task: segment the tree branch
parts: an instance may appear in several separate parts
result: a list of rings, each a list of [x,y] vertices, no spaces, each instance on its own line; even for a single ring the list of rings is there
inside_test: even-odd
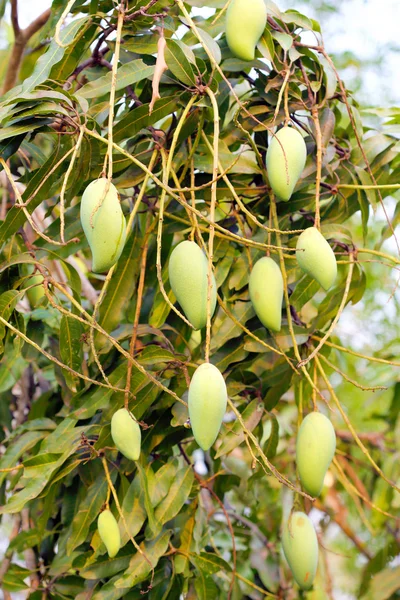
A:
[[[14,87],[18,79],[18,76],[25,48],[30,38],[38,31],[42,28],[49,18],[51,13],[51,8],[45,11],[38,17],[25,29],[21,30],[19,25],[18,12],[18,0],[11,0],[11,20],[14,33],[14,42],[9,63],[6,73],[2,91],[2,94],[4,94]]]

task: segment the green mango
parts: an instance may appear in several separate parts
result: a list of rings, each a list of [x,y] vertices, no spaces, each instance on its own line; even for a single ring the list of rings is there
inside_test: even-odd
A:
[[[139,459],[141,447],[141,430],[139,424],[134,419],[130,412],[125,408],[121,408],[113,414],[111,421],[111,434],[115,445],[120,452],[127,458],[135,461]]]
[[[284,553],[290,568],[296,581],[302,590],[307,590],[311,588],[316,574],[318,563],[318,542],[316,533],[313,524],[306,514],[302,512],[293,512],[289,518],[283,529],[282,542]]]
[[[101,539],[106,547],[109,557],[112,558],[116,556],[121,546],[121,541],[118,523],[110,510],[106,509],[98,516],[98,531]]]
[[[335,256],[333,251],[329,244],[320,232],[314,227],[310,227],[301,233],[298,239],[296,247],[296,254],[297,262],[300,268],[318,282],[326,291],[334,284],[337,274],[337,265]]]
[[[92,252],[92,271],[98,273],[109,270],[118,260],[124,248],[126,237],[126,222],[122,211],[118,191],[111,182],[106,194],[107,178],[102,178],[90,183],[85,190],[82,197],[80,214],[82,226]]]
[[[255,49],[264,31],[267,21],[267,10],[264,0],[231,0],[227,10],[226,21],[226,37],[228,45],[231,51],[236,57],[245,61],[252,61],[255,57]]]
[[[195,440],[202,449],[206,451],[212,446],[218,435],[226,409],[227,403],[227,391],[225,381],[220,371],[212,363],[204,363],[198,367],[193,375],[189,388],[188,401],[189,416]]]
[[[259,319],[264,326],[273,331],[279,332],[281,328],[281,316],[283,296],[283,280],[280,268],[272,258],[268,257],[263,257],[256,262],[250,275],[249,282],[249,292],[251,301],[255,311]]]
[[[307,151],[305,142],[303,137],[297,130],[292,127],[285,126],[279,130],[271,140],[267,151],[266,164],[269,182],[273,191],[278,198],[285,201],[289,200],[300,177],[304,169],[307,156]]]
[[[169,279],[171,288],[184,312],[185,315],[196,330],[205,327],[207,319],[208,270],[208,261],[205,254],[195,242],[186,240],[180,243],[175,247],[171,254],[169,261]],[[217,289],[214,275],[212,273],[211,300],[211,317],[215,313]]]
[[[31,275],[31,277],[26,277],[22,285],[23,288],[31,288],[27,290],[27,296],[32,309],[36,308],[40,304],[42,299],[45,295],[43,283],[44,279],[40,272],[33,275],[34,269],[34,265],[27,263],[21,264],[21,274],[25,276]]]
[[[296,446],[296,459],[299,476],[304,490],[312,496],[317,497],[321,492],[325,476],[334,456],[336,447],[336,438],[335,431],[331,422],[326,416],[318,412],[312,412],[306,416],[302,422],[298,432]]]

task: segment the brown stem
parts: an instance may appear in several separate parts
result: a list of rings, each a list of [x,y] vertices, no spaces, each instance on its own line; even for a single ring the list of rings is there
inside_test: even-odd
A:
[[[140,315],[142,304],[145,279],[148,245],[148,241],[149,231],[145,238],[142,252],[139,281],[138,286],[137,299],[132,336],[130,342],[129,354],[134,358],[137,338]],[[129,398],[131,383],[132,368],[133,366],[132,362],[128,362],[125,397],[125,408],[128,408]]]

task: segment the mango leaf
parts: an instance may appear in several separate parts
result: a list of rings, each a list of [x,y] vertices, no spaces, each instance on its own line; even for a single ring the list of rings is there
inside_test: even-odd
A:
[[[136,280],[140,266],[140,262],[141,244],[139,239],[132,234],[127,239],[124,249],[113,274],[100,308],[98,321],[102,328],[110,333],[121,322],[123,314],[135,288]],[[102,334],[96,334],[95,337],[96,346],[102,349],[109,348],[110,344]]]
[[[193,86],[196,85],[196,78],[192,66],[189,61],[182,48],[180,43],[172,39],[168,39],[165,54],[165,59],[169,69],[179,81],[189,86]]]
[[[122,511],[131,536],[134,537],[138,534],[147,516],[144,499],[145,493],[144,487],[141,484],[140,472],[131,483],[124,496],[122,507]],[[125,545],[128,541],[129,537],[121,520],[119,520],[121,535],[121,546]]]
[[[177,473],[177,464],[175,461],[171,461],[162,466],[154,475],[154,477],[149,482],[149,493],[151,502],[154,508],[165,498]]]
[[[366,595],[362,597],[362,600],[388,600],[399,588],[400,566],[392,568],[387,568],[373,576],[369,589]]]
[[[55,151],[50,154],[50,156],[44,165],[30,174],[29,182],[22,196],[23,202],[29,201],[27,208],[31,214],[44,199],[48,198],[49,192],[55,181],[57,181],[58,174],[62,171],[62,165],[56,169],[57,163],[65,156],[68,149],[64,144],[60,144]],[[26,217],[19,207],[13,206],[7,213],[6,219],[0,224],[0,242],[2,243],[15,233],[26,222]],[[69,146],[70,142],[68,139],[67,143]]]
[[[182,531],[180,537],[179,553],[175,557],[175,572],[178,574],[188,574],[190,552],[192,548],[195,523],[195,513],[196,507],[195,503],[192,503],[188,518]]]
[[[0,317],[8,322],[9,319],[16,305],[18,300],[21,296],[21,293],[15,290],[9,290],[0,295]],[[6,332],[7,326],[0,320],[0,356],[4,351],[4,346],[3,342]]]
[[[193,471],[191,466],[187,466],[178,471],[172,485],[169,490],[167,495],[164,499],[158,506],[155,511],[154,520],[155,521],[154,528],[151,528],[152,536],[156,535],[161,529],[162,525],[169,521],[178,514],[190,494],[194,479]]]
[[[179,95],[177,96],[163,97],[157,101],[151,114],[149,114],[149,104],[144,104],[136,108],[123,117],[114,127],[114,140],[117,142],[127,137],[132,137],[142,129],[151,125],[175,111],[178,105],[179,99]]]
[[[63,362],[68,366],[76,371],[80,372],[83,358],[83,351],[81,337],[83,331],[82,324],[77,320],[63,316],[60,327],[60,336],[59,340],[60,346],[60,355]],[[64,376],[68,385],[72,391],[76,392],[78,378],[67,371],[64,371]]]
[[[279,441],[279,423],[276,417],[273,413],[269,413],[270,420],[271,424],[271,431],[269,436],[266,442],[265,442],[263,450],[268,459],[272,459],[275,457]]]
[[[139,544],[143,554],[136,553],[131,560],[128,568],[125,574],[114,583],[116,588],[131,588],[146,579],[151,569],[149,561],[154,568],[157,564],[159,560],[164,554],[168,547],[168,543],[171,536],[171,531],[166,531],[154,540],[146,544],[145,543]],[[101,600],[97,598],[97,593],[92,600]],[[145,559],[145,555],[148,560]]]
[[[30,77],[25,80],[22,85],[11,90],[5,97],[7,100],[16,96],[30,92],[37,86],[45,81],[48,77],[52,67],[62,59],[65,51],[64,47],[58,45],[57,41],[53,38],[46,52],[40,56]],[[71,44],[79,33],[81,36],[84,32],[84,26],[87,25],[87,16],[71,21],[60,33],[60,40],[63,46]]]
[[[88,534],[91,523],[96,519],[100,513],[101,508],[106,499],[108,486],[107,481],[105,477],[98,477],[94,483],[89,488],[86,493],[82,503],[80,504],[79,509],[75,515],[72,525],[72,529],[67,542],[67,555],[69,555],[81,544],[85,541]]]
[[[6,472],[1,472],[1,469],[8,469],[14,466],[17,466],[19,460],[23,454],[33,447],[46,436],[46,431],[31,431],[25,433],[16,439],[13,443],[8,446],[6,451],[2,456],[0,460],[0,486],[7,476]]]
[[[215,457],[218,458],[229,453],[243,442],[245,438],[245,434],[238,419],[232,427],[223,437]],[[244,410],[241,416],[248,430],[253,431],[260,421],[263,415],[264,406],[259,401],[253,400]]]
[[[198,555],[194,554],[190,554],[190,560],[198,569],[204,573],[209,576],[218,572],[221,571],[228,573],[232,571],[231,567],[226,561],[215,554],[210,552],[202,552]]]
[[[120,551],[116,557],[110,558],[107,553],[104,554],[96,558],[96,561],[92,564],[86,564],[84,568],[80,570],[80,576],[85,579],[92,580],[102,579],[107,577],[111,577],[127,569],[132,556],[132,549],[128,546]]]
[[[117,73],[116,90],[122,89],[129,85],[131,85],[148,77],[151,77],[154,71],[154,66],[149,66],[144,63],[142,59],[136,59],[119,67]],[[98,98],[110,93],[112,75],[111,71],[105,75],[88,83],[82,87],[76,95],[87,99]]]

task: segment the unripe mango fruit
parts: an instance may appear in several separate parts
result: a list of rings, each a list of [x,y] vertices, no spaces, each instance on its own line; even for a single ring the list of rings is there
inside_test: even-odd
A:
[[[266,163],[269,182],[273,191],[278,198],[285,201],[289,200],[305,166],[307,155],[306,145],[303,136],[295,129],[291,127],[285,126],[278,131],[273,137],[267,150]]]
[[[126,222],[121,207],[118,192],[114,185],[108,182],[105,177],[89,183],[82,196],[80,214],[82,226],[92,252],[92,272],[103,272],[111,268],[117,261],[121,254],[125,244],[126,236]],[[107,185],[109,186],[106,194]]]
[[[293,512],[283,530],[282,541],[284,553],[290,568],[296,581],[302,590],[307,590],[311,588],[316,574],[318,563],[318,542],[315,530],[311,521],[305,513],[301,512]]]
[[[296,254],[297,262],[301,269],[317,281],[326,291],[334,284],[337,274],[337,265],[335,256],[333,251],[329,244],[316,227],[310,227],[301,233],[298,239],[296,247]]]
[[[283,296],[283,279],[280,269],[274,260],[269,257],[263,257],[256,262],[252,270],[249,280],[249,291],[251,302],[258,317],[264,326],[273,331],[279,332],[281,328],[281,316]]]
[[[23,263],[21,267],[21,271],[22,275],[26,276],[31,275],[31,277],[26,277],[22,286],[24,289],[29,288],[27,291],[27,296],[32,309],[36,308],[39,304],[45,295],[43,283],[44,279],[40,273],[34,274],[34,266],[27,263]]]
[[[105,545],[110,558],[113,558],[118,552],[121,546],[121,541],[118,523],[110,510],[106,509],[98,516],[98,531],[101,539]]]
[[[187,318],[195,329],[201,329],[206,325],[207,315],[208,273],[208,261],[204,253],[195,242],[186,240],[178,244],[172,252],[169,261],[169,279],[171,288],[184,312]],[[211,299],[211,317],[215,311],[217,288],[214,275],[212,272]]]
[[[134,419],[130,412],[126,408],[121,408],[113,414],[111,421],[111,434],[115,445],[120,452],[126,457],[131,460],[138,460],[141,448],[141,432],[139,424]]]
[[[189,387],[188,400],[189,417],[195,440],[202,449],[206,451],[212,446],[218,435],[226,409],[227,401],[227,391],[225,381],[220,371],[215,366],[210,363],[204,363],[197,368],[193,376]]]
[[[306,416],[302,422],[298,432],[296,446],[296,459],[299,476],[304,490],[312,496],[317,497],[321,492],[325,476],[334,456],[336,447],[336,438],[335,431],[331,422],[326,416],[318,412],[312,412]]]
[[[226,21],[226,37],[228,45],[232,53],[238,58],[246,61],[250,61],[254,59],[256,46],[264,31],[267,21],[267,10],[264,0],[231,0],[227,10]]]

